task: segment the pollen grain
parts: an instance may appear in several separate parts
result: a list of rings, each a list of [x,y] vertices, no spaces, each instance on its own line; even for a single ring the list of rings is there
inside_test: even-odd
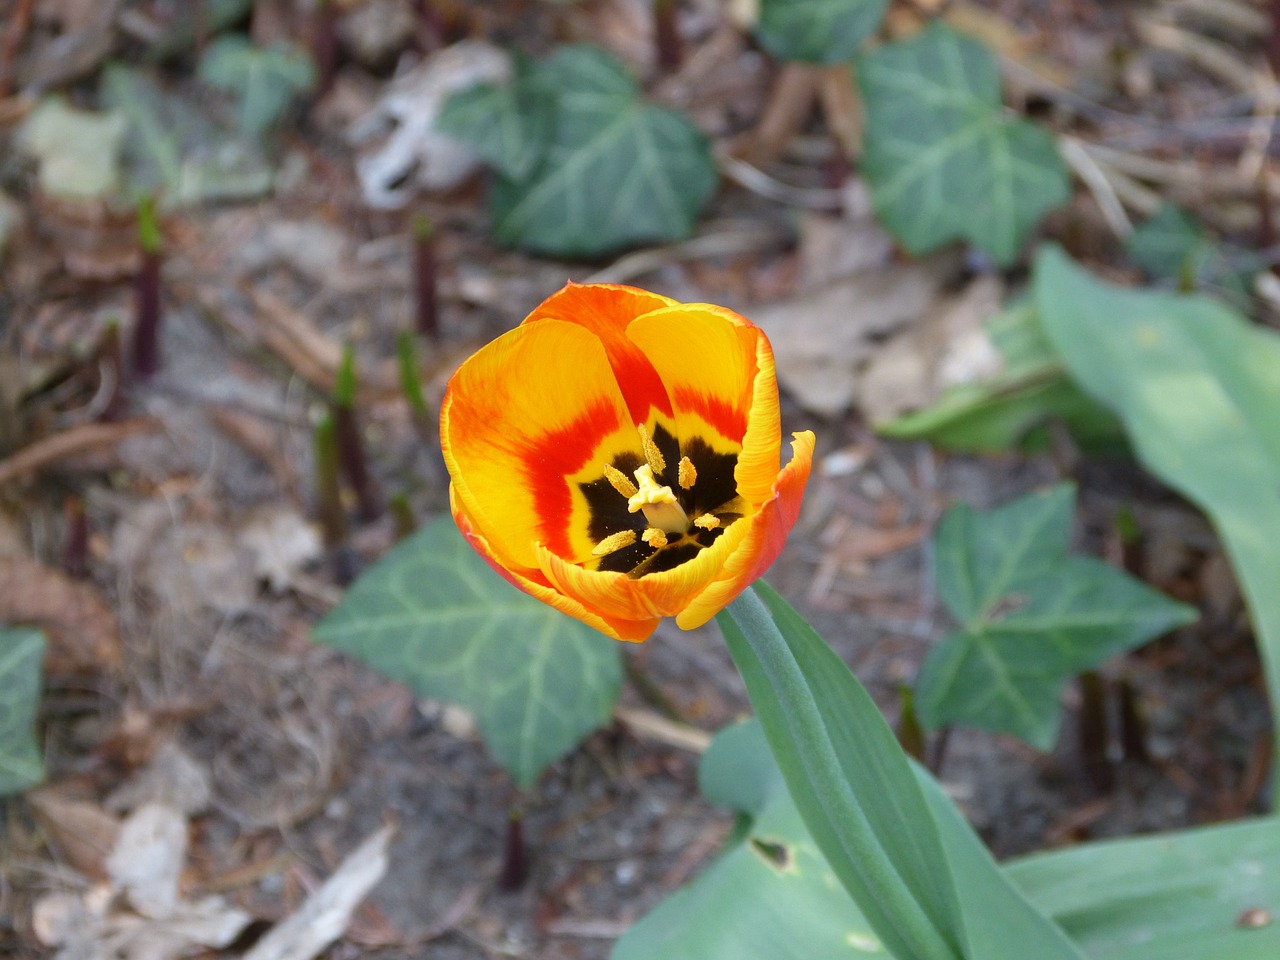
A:
[[[719,527],[721,523],[720,519],[712,514],[709,513],[698,516],[693,522],[694,526],[700,528],[708,530],[713,530]]]

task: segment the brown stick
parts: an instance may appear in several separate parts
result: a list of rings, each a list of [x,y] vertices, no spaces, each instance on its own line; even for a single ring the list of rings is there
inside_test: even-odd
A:
[[[0,461],[0,486],[28,474],[35,474],[54,464],[74,456],[104,447],[111,447],[133,435],[157,431],[162,426],[157,419],[146,417],[115,423],[94,423],[77,426],[28,445],[9,457]]]

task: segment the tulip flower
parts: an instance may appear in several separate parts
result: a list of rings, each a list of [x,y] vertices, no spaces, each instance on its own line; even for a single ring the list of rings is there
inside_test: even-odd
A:
[[[521,589],[619,640],[644,641],[666,615],[686,630],[704,624],[761,575],[777,556],[797,516],[813,457],[814,435],[807,431],[794,434],[791,461],[782,468],[780,416],[773,353],[763,332],[729,309],[703,304],[686,304],[620,284],[570,284],[538,306],[523,324],[488,344],[463,363],[449,383],[441,411],[442,448],[451,479],[452,514],[466,538],[502,576]]]

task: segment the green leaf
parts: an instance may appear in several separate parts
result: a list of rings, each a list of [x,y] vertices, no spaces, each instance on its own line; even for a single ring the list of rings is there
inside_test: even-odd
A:
[[[128,127],[127,120],[116,111],[95,112],[77,109],[69,105],[63,96],[55,94],[43,97],[18,128],[16,144],[39,163],[39,185],[49,195],[79,199],[112,198],[121,185],[121,154]]]
[[[554,101],[541,86],[525,78],[505,86],[483,84],[454,93],[445,103],[437,120],[437,129],[471,145],[488,164],[505,177],[518,181],[529,174],[542,156],[551,134]]]
[[[880,28],[889,0],[761,0],[759,17],[755,30],[762,46],[779,59],[828,64],[836,63],[850,59],[864,39]]]
[[[237,107],[237,123],[241,133],[250,138],[258,138],[280,119],[296,98],[316,82],[315,68],[305,50],[290,43],[278,42],[265,47],[256,46],[243,35],[226,34],[217,38],[208,46],[198,65],[197,75],[207,85],[234,95]]]
[[[463,705],[474,713],[479,730],[493,754],[523,789],[531,786],[543,769],[609,720],[620,689],[621,667],[616,642],[508,585],[466,543],[451,520],[445,517],[409,536],[359,578],[342,601],[312,632],[315,640],[347,652],[420,694]]]
[[[998,71],[995,57],[980,43],[937,21],[910,40],[885,45],[859,59],[856,72],[866,112],[865,145],[862,166],[880,220],[909,251],[919,254],[965,237],[1004,266],[1015,260],[1026,236],[1046,212],[1069,198],[1068,175],[1052,138],[1040,128],[1004,113]]]
[[[1035,454],[1051,448],[1055,423],[1065,427],[1085,451],[1112,452],[1125,449],[1123,428],[1111,412],[1081,391],[1067,376],[1043,330],[1033,306],[1025,303],[1010,307],[986,322],[986,330],[1004,359],[1004,368],[986,380],[958,385],[946,390],[934,405],[875,426],[878,433],[897,439],[924,439],[944,449],[993,452],[1011,450]]]
[[[544,152],[526,177],[498,176],[489,195],[495,235],[500,242],[520,246],[538,253],[563,256],[592,256],[643,242],[667,241],[688,236],[699,211],[715,189],[718,177],[705,139],[682,114],[645,102],[622,65],[603,50],[585,46],[563,47],[537,70],[536,84],[557,91],[551,133]]]
[[[40,781],[44,775],[41,753],[32,733],[41,689],[42,664],[45,642],[42,633],[35,628],[0,628],[0,796],[19,792]]]
[[[1071,677],[1196,617],[1194,609],[1174,602],[1099,560],[1065,554],[1075,490],[1063,484],[1047,492],[1030,495],[982,515],[963,505],[946,512],[934,537],[938,593],[961,627],[933,648],[922,666],[915,691],[921,722],[930,729],[960,723],[1017,736],[1042,749],[1050,749],[1057,734],[1062,689]]]
[[[1079,958],[1061,932],[1039,914],[1002,878],[977,840],[954,861],[944,849],[938,826],[908,762],[878,708],[847,667],[783,599],[760,581],[717,618],[791,795],[822,852],[889,952],[913,960],[935,957],[981,957],[987,960]],[[1018,936],[1001,938],[1000,931],[1013,931]]]
[[[856,905],[838,888],[784,785],[781,773],[770,754],[759,723],[754,720],[719,732],[704,758],[699,775],[706,797],[752,817],[748,831],[688,886],[672,895],[631,929],[619,942],[611,960],[639,960],[650,957],[678,960],[796,960],[818,957],[916,957],[885,951]],[[921,768],[912,764],[916,785],[933,815],[946,858],[937,869],[950,872],[961,899],[967,957],[985,960],[1080,957],[1062,934],[1031,908],[996,866],[977,837],[933,779]],[[789,869],[776,869],[781,856],[787,856]]]
[[[750,816],[751,824],[741,837],[687,886],[673,894],[628,930],[615,946],[610,960],[809,960],[814,957],[885,956],[883,946],[835,876],[806,829],[771,756],[760,724],[753,720],[720,731],[703,757],[698,774],[703,791],[709,801]]]
[[[1042,910],[1055,917],[1092,960],[1271,960],[1280,955],[1280,925],[1274,920],[1280,899],[1280,821],[1268,818],[1141,838],[1091,843],[1007,863],[1006,873]],[[1244,922],[1252,909],[1271,921],[1257,927]]]
[[[1200,506],[1210,516],[1228,552],[1248,604],[1259,640],[1272,706],[1280,705],[1280,589],[1280,422],[1280,335],[1248,322],[1234,310],[1210,298],[1120,289],[1093,279],[1059,251],[1049,247],[1036,260],[1035,295],[1045,328],[1073,377],[1089,393],[1115,411],[1126,426],[1137,456],[1153,474]]]

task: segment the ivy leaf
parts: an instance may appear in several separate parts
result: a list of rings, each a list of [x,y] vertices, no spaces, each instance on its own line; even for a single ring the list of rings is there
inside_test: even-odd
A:
[[[474,712],[478,729],[492,753],[522,789],[530,787],[544,768],[574,747],[583,737],[609,722],[622,678],[616,642],[508,585],[465,542],[450,519],[443,518],[405,539],[369,570],[352,587],[339,605],[312,631],[315,640],[355,656],[389,678],[405,683],[417,694],[456,703]]]
[[[1125,241],[1126,252],[1151,279],[1175,279],[1182,288],[1215,290],[1231,300],[1247,302],[1252,274],[1261,268],[1259,258],[1250,252],[1216,243],[1195,218],[1175,204],[1165,203],[1150,217],[1136,228]]]
[[[1017,736],[1041,749],[1050,749],[1058,731],[1060,692],[1069,678],[1195,618],[1195,609],[1175,602],[1097,559],[1065,554],[1075,490],[1071,485],[1061,485],[1045,493],[1033,494],[981,515],[962,505],[945,514],[935,536],[936,574],[939,594],[961,626],[933,649],[922,666],[915,694],[921,721],[929,728],[961,723]]]
[[[985,46],[938,21],[908,41],[886,44],[858,60],[857,77],[866,112],[865,145],[862,167],[877,213],[888,230],[912,253],[922,253],[965,237],[1003,266],[1015,260],[1025,237],[1046,212],[1070,197],[1067,172],[1051,136],[1043,130],[1003,111],[997,61]]]
[[[41,754],[33,735],[33,728],[41,687],[41,670],[45,641],[41,632],[31,628],[2,628],[0,632],[0,796],[18,792],[40,781],[44,775]]]
[[[315,81],[315,69],[309,57],[301,48],[282,42],[260,48],[239,34],[227,34],[214,39],[199,62],[197,73],[200,79],[210,86],[234,95],[237,105],[237,123],[241,132],[251,138],[258,138],[279,119],[298,95],[311,87]]]
[[[550,136],[553,116],[553,103],[540,87],[526,77],[508,85],[483,84],[456,92],[446,101],[437,120],[439,130],[469,144],[496,172],[518,181],[528,175],[542,156]]]
[[[846,60],[853,55],[863,40],[879,28],[888,5],[888,0],[761,0],[759,18],[755,30],[762,46],[776,57],[785,60],[830,64]]]
[[[533,84],[555,94],[551,133],[543,153],[526,177],[498,176],[489,197],[496,239],[550,256],[592,256],[644,242],[663,242],[688,236],[698,213],[715,188],[718,177],[705,139],[682,114],[645,102],[622,65],[606,52],[586,45],[563,47],[538,69]]]

